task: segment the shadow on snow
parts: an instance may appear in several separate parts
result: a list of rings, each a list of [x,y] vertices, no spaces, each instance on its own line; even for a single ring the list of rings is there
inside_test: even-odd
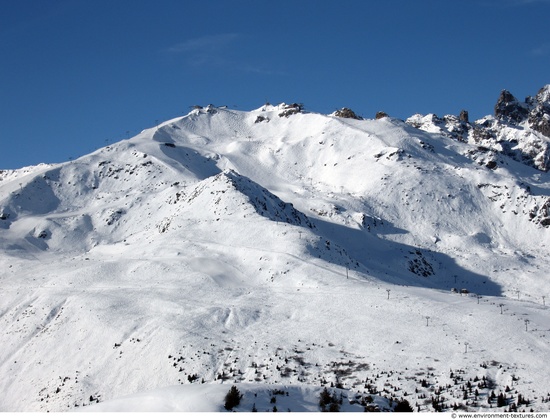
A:
[[[342,265],[360,273],[367,274],[389,283],[397,285],[422,287],[449,291],[453,288],[464,289],[480,295],[495,296],[502,296],[502,287],[488,277],[468,270],[458,265],[456,260],[445,254],[396,242],[380,237],[364,229],[359,229],[333,223],[320,219],[313,220],[320,236],[320,242],[314,247],[310,247],[310,253],[328,262]],[[403,231],[391,226],[390,231]],[[384,229],[384,234],[389,231]]]

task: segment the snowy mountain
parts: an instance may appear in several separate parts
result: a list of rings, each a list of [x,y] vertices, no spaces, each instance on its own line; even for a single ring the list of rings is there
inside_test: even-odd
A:
[[[459,117],[413,116],[405,122],[380,114],[378,119],[365,121],[346,108],[327,116],[305,111],[301,104],[266,105],[249,113],[209,105],[70,162],[0,172],[0,348],[0,411],[129,410],[224,410],[224,396],[234,384],[244,396],[235,410],[318,410],[322,387],[331,388],[343,411],[393,410],[403,398],[416,410],[549,410],[550,315],[545,302],[550,293],[549,268],[550,183],[547,152],[550,85],[522,103],[503,91],[492,116],[471,124],[464,113]]]

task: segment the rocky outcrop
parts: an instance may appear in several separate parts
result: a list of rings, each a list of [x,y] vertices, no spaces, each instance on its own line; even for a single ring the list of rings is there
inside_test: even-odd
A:
[[[532,128],[547,137],[550,137],[550,85],[548,85],[540,89],[535,98],[528,98],[526,101],[532,105],[532,109],[529,114],[528,121]]]
[[[283,104],[282,106],[284,110],[277,116],[281,117],[288,117],[295,114],[302,113],[304,108],[303,104],[299,103],[294,103],[290,104]]]
[[[336,111],[333,115],[337,117],[354,119],[359,120],[364,119],[357,115],[356,115],[354,111],[349,108],[345,107],[341,109]]]
[[[529,96],[522,103],[507,90],[502,90],[494,108],[494,116],[487,116],[470,124],[467,111],[461,111],[459,116],[447,115],[441,118],[433,114],[425,115],[415,115],[406,120],[408,124],[422,130],[430,132],[436,132],[453,139],[486,148],[492,152],[503,155],[542,171],[550,171],[550,85],[545,85],[534,98]],[[490,163],[491,169],[497,168]]]
[[[494,114],[497,119],[512,123],[519,123],[526,119],[529,112],[525,104],[521,103],[507,90],[502,90],[500,95],[494,108]]]
[[[500,120],[512,123],[519,123],[527,121],[531,129],[536,131],[547,137],[550,137],[550,84],[539,90],[535,97],[528,96],[524,102],[519,102],[508,90],[503,90],[495,106],[495,117]]]

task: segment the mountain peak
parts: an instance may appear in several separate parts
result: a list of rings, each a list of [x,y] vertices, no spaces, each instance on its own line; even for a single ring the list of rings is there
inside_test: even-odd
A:
[[[525,104],[521,103],[507,90],[502,90],[496,104],[495,103],[494,112],[495,117],[502,120],[506,120],[510,122],[517,123],[522,122],[526,118],[528,114],[528,110]]]
[[[222,213],[228,216],[238,213],[245,217],[249,214],[247,207],[251,208],[255,213],[272,221],[283,222],[294,225],[313,228],[313,225],[305,215],[295,210],[292,204],[284,202],[278,197],[246,176],[241,175],[233,169],[226,169],[217,175],[200,183],[189,196],[188,202],[194,202],[195,206],[200,206],[205,211],[212,211],[213,216],[219,217]]]

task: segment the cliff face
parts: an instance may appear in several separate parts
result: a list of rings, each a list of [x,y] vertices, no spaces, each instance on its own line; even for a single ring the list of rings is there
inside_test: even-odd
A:
[[[494,115],[484,117],[470,124],[462,111],[460,118],[451,114],[440,118],[433,114],[425,116],[421,115],[415,115],[405,121],[410,125],[428,132],[436,132],[459,141],[475,144],[488,149],[496,153],[503,154],[515,160],[545,172],[550,169],[550,153],[549,149],[550,135],[550,85],[545,85],[534,97],[528,96],[523,103],[506,90],[502,91],[494,107]]]

